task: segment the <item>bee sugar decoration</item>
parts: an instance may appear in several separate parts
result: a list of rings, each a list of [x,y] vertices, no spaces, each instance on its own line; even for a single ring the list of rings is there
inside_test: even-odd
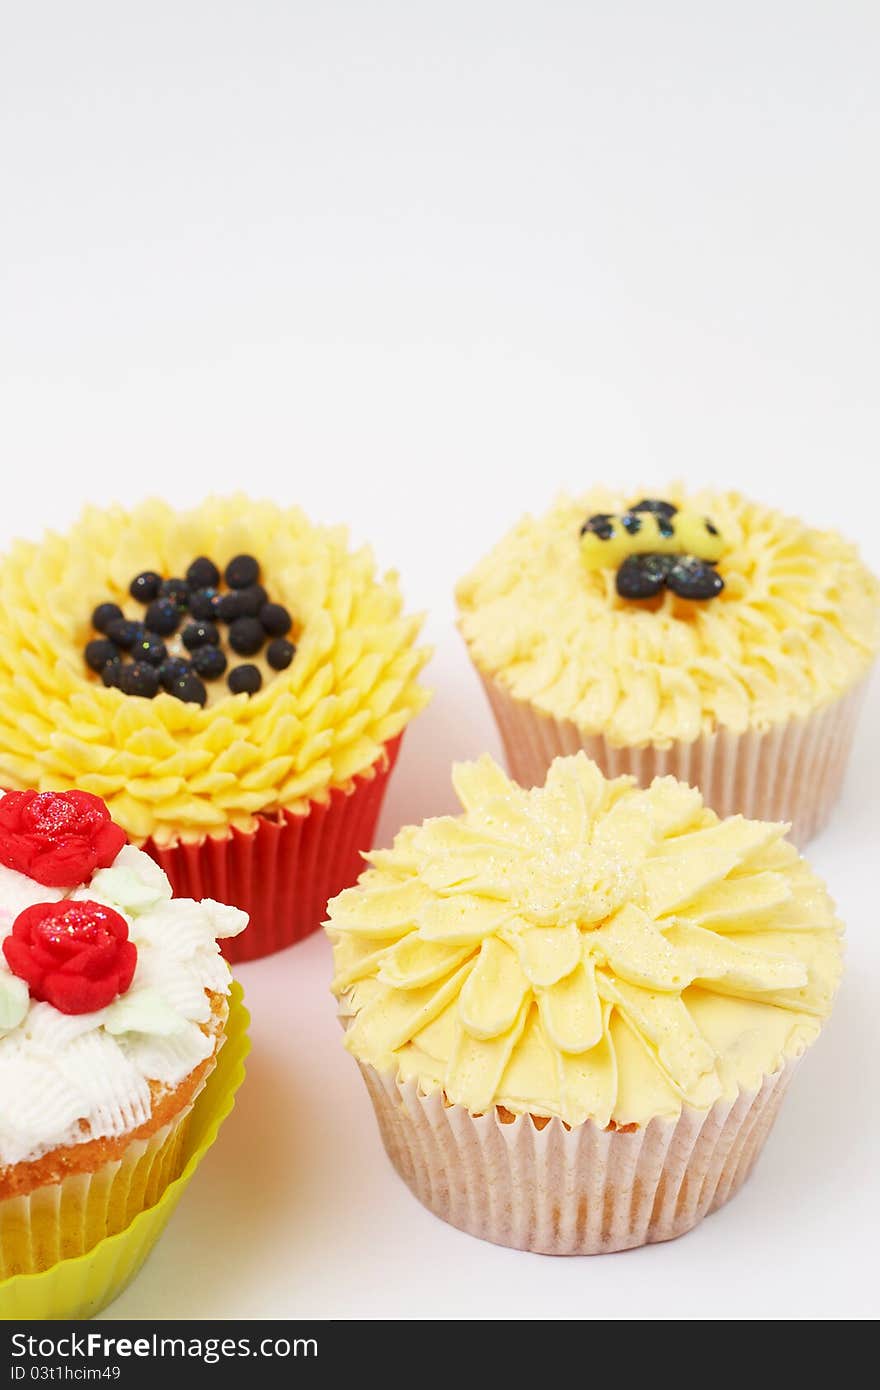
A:
[[[715,567],[724,550],[723,538],[710,519],[662,500],[643,499],[622,514],[598,513],[588,518],[581,529],[581,545],[584,562],[591,569],[617,566],[616,586],[618,594],[625,599],[645,599],[654,597],[666,587],[682,599],[705,600],[718,596],[724,588],[724,582]]]

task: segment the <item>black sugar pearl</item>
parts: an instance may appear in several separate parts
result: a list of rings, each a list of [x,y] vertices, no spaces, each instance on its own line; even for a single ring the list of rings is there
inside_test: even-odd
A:
[[[672,520],[664,516],[658,516],[657,523],[658,533],[665,538],[670,538],[674,536],[674,526]]]
[[[259,651],[265,639],[265,634],[262,625],[257,619],[249,617],[239,617],[230,625],[228,640],[233,651],[240,655],[252,655]]]
[[[648,512],[669,518],[673,517],[678,509],[674,504],[658,499],[647,498],[628,508],[629,513]]]
[[[243,554],[234,557],[226,566],[224,577],[229,588],[239,590],[255,585],[259,579],[260,572],[258,562],[253,556]]]
[[[581,529],[581,534],[591,533],[597,535],[599,539],[605,540],[610,539],[613,534],[612,514],[593,514],[583,525]]]
[[[118,647],[124,650],[129,650],[144,636],[144,624],[122,618],[111,621],[106,630],[107,635]]]
[[[160,598],[151,603],[148,607],[145,614],[145,626],[152,632],[163,637],[169,636],[176,631],[180,621],[180,614],[175,603],[166,598]]]
[[[724,582],[713,566],[692,556],[678,557],[670,570],[666,581],[669,588],[679,597],[692,600],[706,600],[716,596],[724,589]]]
[[[192,668],[203,679],[212,680],[217,679],[224,674],[227,666],[227,659],[225,654],[219,647],[211,645],[200,646],[193,654],[192,661]]]
[[[130,583],[129,592],[133,598],[145,604],[149,603],[158,596],[162,581],[161,576],[154,572],[144,571],[137,575]]]
[[[89,642],[85,649],[85,659],[88,666],[96,673],[100,673],[106,664],[119,657],[118,649],[113,642],[105,638],[98,638]]]
[[[119,686],[121,674],[124,668],[118,655],[104,665],[100,673],[104,686],[110,688]]]
[[[137,661],[146,661],[150,666],[158,667],[165,661],[167,654],[166,646],[162,640],[147,630],[133,645],[131,649],[132,658]]]
[[[295,645],[282,637],[272,640],[268,645],[266,651],[266,661],[272,669],[280,671],[285,669],[290,665],[296,650]]]
[[[706,531],[712,536],[716,537],[720,534],[718,530],[710,519],[706,518],[705,521]]]
[[[616,586],[618,594],[624,599],[644,599],[653,597],[662,590],[668,573],[671,567],[672,557],[650,554],[628,556],[621,565],[616,575]]]
[[[230,623],[245,615],[240,591],[232,591],[219,596],[216,606],[216,616],[219,620]]]
[[[267,603],[268,595],[262,585],[254,585],[246,588],[234,591],[237,599],[239,611],[237,616],[258,617],[262,608]]]
[[[92,616],[92,625],[97,631],[106,633],[109,624],[124,617],[122,610],[118,605],[109,602],[98,605],[94,610]]]
[[[201,622],[191,623],[184,627],[181,636],[184,645],[188,650],[193,651],[200,647],[207,646],[217,646],[220,640],[220,635],[216,626],[210,620]]]
[[[186,580],[181,578],[170,578],[162,581],[159,592],[161,597],[166,599],[175,605],[179,612],[185,611],[188,605],[189,597],[189,586]]]
[[[207,702],[207,691],[201,680],[194,674],[189,672],[171,684],[168,693],[184,702],[196,703],[202,706]]]
[[[621,525],[626,532],[631,535],[636,535],[641,529],[642,523],[640,517],[633,513],[627,512],[622,515],[621,520]]]
[[[123,666],[119,679],[119,685],[124,694],[149,698],[153,698],[159,690],[159,678],[156,669],[152,666],[143,662],[135,662]]]
[[[216,587],[220,580],[220,572],[218,568],[208,557],[200,556],[191,563],[186,572],[186,579],[191,589],[198,589]]]
[[[170,691],[174,684],[190,674],[190,663],[184,659],[171,657],[166,659],[157,670],[161,684],[166,691]]]
[[[193,617],[203,620],[216,618],[221,596],[214,587],[199,588],[190,594],[189,610]]]
[[[292,621],[288,610],[282,605],[275,603],[265,603],[260,610],[259,617],[264,630],[272,637],[284,637],[290,630]]]
[[[259,668],[252,664],[243,664],[233,668],[227,678],[227,683],[231,692],[235,694],[241,693],[254,694],[261,688],[262,678]]]

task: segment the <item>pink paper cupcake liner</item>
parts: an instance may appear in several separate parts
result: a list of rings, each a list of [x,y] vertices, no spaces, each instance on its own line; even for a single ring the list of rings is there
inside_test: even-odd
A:
[[[331,789],[325,799],[312,801],[305,812],[281,811],[270,816],[257,816],[257,829],[246,833],[233,828],[221,835],[207,835],[197,841],[180,841],[164,847],[149,839],[142,847],[157,861],[169,877],[176,896],[212,899],[237,906],[249,914],[250,924],[240,936],[220,942],[231,964],[257,959],[292,945],[321,926],[328,900],[355,882],[363,867],[360,851],[370,849],[388,781],[399,751],[402,734],[387,744],[380,757],[366,772],[356,775],[346,789]]]
[[[602,735],[584,735],[573,722],[556,719],[513,697],[497,680],[481,676],[500,732],[510,772],[524,787],[542,783],[552,759],[584,750],[608,778],[630,773],[644,787],[658,776],[671,775],[700,789],[707,804],[722,818],[738,813],[752,819],[791,822],[791,840],[801,847],[824,827],[840,794],[867,680],[806,718],[793,719],[765,730],[736,734],[724,728],[690,742],[674,741],[669,746],[615,747]]]
[[[740,1091],[735,1100],[718,1100],[707,1112],[684,1107],[679,1119],[653,1119],[644,1127],[602,1130],[591,1121],[571,1129],[555,1118],[539,1129],[529,1115],[502,1122],[496,1110],[474,1117],[462,1106],[445,1104],[440,1094],[421,1095],[415,1082],[400,1083],[393,1072],[382,1074],[361,1064],[389,1159],[415,1196],[439,1218],[476,1237],[513,1248],[554,1255],[586,1255],[619,1251],[679,1237],[729,1200],[746,1180],[768,1135],[798,1060],[793,1059],[764,1079],[758,1091]]]

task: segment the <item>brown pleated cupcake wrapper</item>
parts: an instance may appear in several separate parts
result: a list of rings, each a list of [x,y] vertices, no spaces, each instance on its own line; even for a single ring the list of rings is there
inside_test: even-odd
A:
[[[176,896],[212,899],[239,907],[249,914],[249,925],[240,936],[220,942],[226,957],[232,964],[259,958],[284,948],[309,935],[322,924],[328,900],[355,882],[363,867],[360,851],[370,849],[388,781],[399,751],[402,734],[386,745],[379,759],[364,773],[354,777],[346,789],[332,789],[325,799],[312,801],[305,812],[282,811],[274,816],[258,816],[256,829],[246,833],[233,828],[221,835],[208,835],[195,842],[180,840],[167,847],[149,839],[142,847],[158,862],[169,877]]]
[[[502,1245],[545,1254],[568,1255],[608,1253],[679,1237],[732,1197],[748,1176],[768,1134],[796,1064],[794,1059],[765,1079],[757,1092],[741,1092],[734,1101],[720,1100],[706,1112],[685,1108],[678,1120],[657,1119],[632,1131],[601,1129],[591,1122],[569,1129],[555,1118],[539,1129],[528,1115],[504,1124],[494,1111],[475,1117],[458,1105],[447,1106],[439,1093],[423,1097],[414,1082],[405,1082],[361,1064],[389,1159],[417,1198],[438,1217],[469,1234]]]
[[[132,1140],[121,1157],[91,1172],[75,1173],[30,1193],[0,1200],[0,1280],[44,1270],[60,1261],[83,1255],[100,1241],[124,1229],[143,1210],[154,1205],[182,1169],[185,1136],[192,1106],[145,1140]]]
[[[724,728],[690,742],[676,741],[668,747],[615,747],[602,735],[585,735],[573,722],[556,719],[513,697],[497,680],[481,676],[500,732],[510,772],[524,786],[542,784],[552,759],[584,750],[609,778],[629,773],[644,787],[656,777],[670,775],[701,789],[706,802],[722,817],[740,813],[751,819],[791,822],[791,839],[801,847],[824,827],[839,797],[867,681],[863,679],[847,693],[808,717],[790,720],[766,730],[736,734]]]

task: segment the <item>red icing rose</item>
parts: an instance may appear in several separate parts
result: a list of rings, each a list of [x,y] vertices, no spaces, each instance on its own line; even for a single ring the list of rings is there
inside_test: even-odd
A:
[[[109,866],[126,842],[125,833],[111,821],[108,809],[99,797],[83,791],[72,791],[39,793],[29,790],[8,793],[0,799],[0,863],[29,876],[45,886],[69,888],[88,881],[96,869]]]
[[[32,998],[47,1002],[64,1014],[82,1014],[103,1008],[129,988],[137,961],[137,948],[128,938],[128,925],[121,915],[105,905],[92,901],[66,901],[36,904],[20,913],[2,947],[10,971],[26,981]]]

